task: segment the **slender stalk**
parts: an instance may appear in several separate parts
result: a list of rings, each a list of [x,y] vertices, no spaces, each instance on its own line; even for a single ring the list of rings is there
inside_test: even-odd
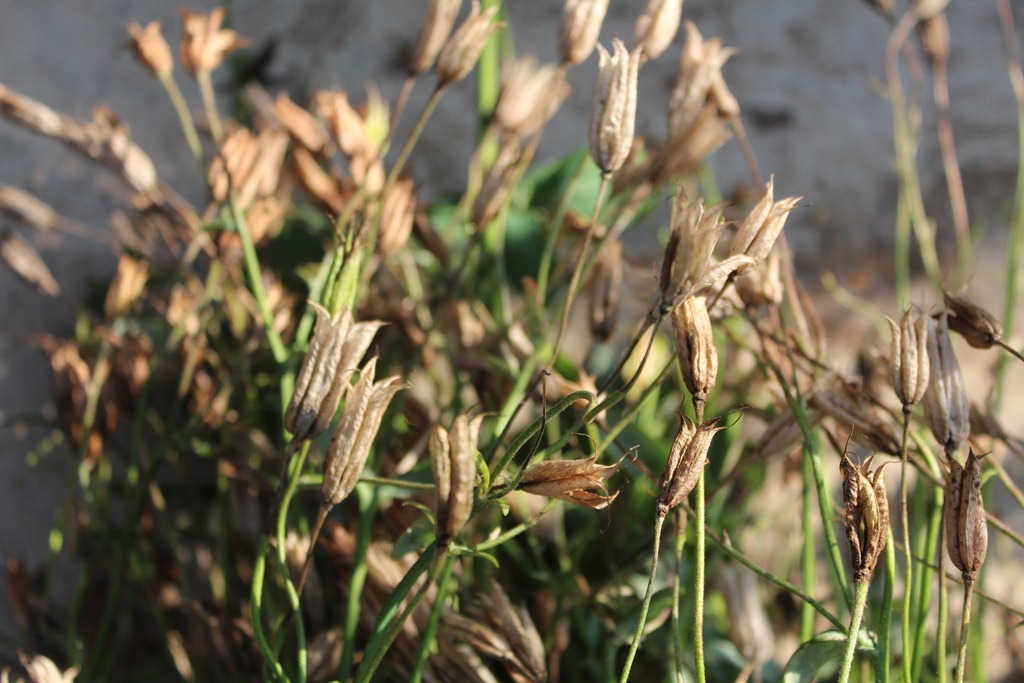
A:
[[[704,645],[703,641],[704,603],[706,545],[705,530],[705,472],[702,470],[695,489],[696,503],[695,532],[695,569],[694,592],[694,642],[695,680],[699,683],[704,683],[705,679]],[[702,420],[702,414],[697,420]]]
[[[740,116],[737,114],[729,117],[729,122],[730,126],[733,130],[740,145],[752,179],[756,187],[760,188],[765,185],[763,177],[759,169],[753,149],[748,137]]]
[[[329,513],[333,506],[326,502],[321,504],[318,514],[310,535],[310,542],[296,589],[297,594],[301,597],[302,592],[308,576],[309,569],[311,567],[317,540],[323,525]]]
[[[944,521],[940,525],[940,540],[938,547],[936,567],[940,570],[936,572],[938,583],[938,618],[936,639],[937,679],[938,683],[946,683],[947,672],[946,659],[947,630],[948,622],[948,593],[945,573],[942,569],[947,552],[945,545],[945,532],[942,527]]]
[[[454,566],[455,555],[448,554],[437,583],[437,594],[427,623],[424,629],[414,668],[409,679],[410,683],[420,683],[426,664],[429,657],[431,644],[435,641],[436,635],[445,601],[451,576]]]
[[[901,448],[901,485],[900,489],[901,503],[901,521],[903,533],[904,549],[904,589],[902,605],[901,628],[903,651],[901,670],[903,683],[911,683],[911,665],[912,657],[910,629],[910,618],[913,576],[912,548],[910,534],[907,492],[907,474],[908,438],[911,410],[911,405],[903,404],[903,424]]]
[[[917,558],[914,588],[917,595],[917,603],[914,622],[916,632],[914,635],[912,653],[911,680],[918,681],[922,678],[926,630],[933,591],[927,588],[931,583],[931,572],[935,570],[929,563]],[[934,557],[937,548],[941,547],[941,532],[944,489],[940,487],[930,487],[922,482],[921,489],[924,494],[932,493],[931,510],[923,542],[925,548],[915,557],[920,558]]]
[[[839,683],[845,683],[849,682],[856,650],[861,623],[867,597],[870,582],[866,580],[856,582],[854,588],[854,602],[848,634],[847,644],[839,675]]]
[[[358,629],[362,594],[368,572],[368,564],[366,560],[372,529],[372,512],[376,504],[378,490],[367,491],[367,487],[357,486],[355,490],[358,502],[360,515],[357,530],[356,544],[353,560],[353,566],[345,615],[342,656],[339,668],[338,681],[351,681],[352,665],[355,653],[355,640]]]
[[[971,617],[970,615],[974,584],[974,577],[965,575],[964,578],[964,600],[960,631],[957,665],[955,677],[956,683],[963,683],[966,667],[967,651]]]
[[[202,162],[202,147],[199,139],[194,120],[181,92],[172,74],[172,72],[158,74],[158,78],[166,92],[178,117],[189,148],[197,162]]]
[[[812,594],[815,590],[817,565],[812,493],[814,476],[809,450],[804,447],[802,457],[802,526],[803,538],[802,561],[803,588],[805,593]],[[814,609],[810,604],[805,602],[801,608],[801,642],[806,642],[814,636],[815,616]]]
[[[949,198],[955,233],[957,252],[956,284],[958,287],[965,282],[970,270],[971,252],[968,212],[960,168],[956,152],[951,118],[946,64],[942,62],[934,65],[932,72],[933,93],[936,109],[936,118],[937,134]]]
[[[876,678],[879,683],[885,683],[889,681],[891,661],[891,623],[892,619],[894,586],[896,578],[896,559],[894,542],[890,533],[887,538],[885,557],[884,589],[879,628],[878,639],[879,648],[876,657]]]
[[[253,569],[252,584],[250,599],[250,618],[254,639],[264,659],[264,663],[272,672],[276,681],[289,682],[277,657],[274,653],[264,634],[262,618],[263,589],[266,564],[266,558],[270,551],[269,540],[267,536],[262,536],[258,548]]]
[[[209,70],[198,70],[195,76],[200,89],[211,134],[215,142],[220,143],[223,137],[223,129],[217,108],[215,93],[212,82],[211,74]]]
[[[444,84],[438,84],[435,88],[415,124],[413,129],[401,150],[392,168],[387,177],[381,196],[386,196],[388,189],[393,186],[421,135],[426,124],[440,100],[446,88]]]
[[[679,615],[680,594],[683,554],[686,537],[686,514],[684,508],[676,508],[675,513],[675,533],[674,554],[673,597],[671,616],[671,623],[673,650],[674,670],[673,680],[677,683],[683,683],[683,661],[682,638]]]
[[[652,597],[658,562],[660,542],[664,522],[669,510],[659,508],[656,518],[654,532],[654,539],[652,545],[652,555],[650,575],[638,622],[620,678],[620,683],[624,683],[628,680],[631,668],[642,637]]]

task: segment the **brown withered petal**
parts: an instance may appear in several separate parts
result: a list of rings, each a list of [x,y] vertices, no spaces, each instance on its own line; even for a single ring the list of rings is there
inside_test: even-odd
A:
[[[377,152],[371,143],[364,120],[350,103],[347,94],[341,91],[319,91],[314,98],[316,111],[327,123],[339,148],[345,156],[354,157],[360,156],[375,157]]]
[[[32,246],[17,234],[9,231],[1,231],[0,236],[0,260],[16,275],[42,293],[56,297],[60,292],[59,285],[42,259]]]
[[[259,198],[273,194],[278,188],[283,161],[288,147],[288,133],[279,129],[265,129],[256,134],[245,128],[239,128],[227,136],[221,143],[220,153],[213,158],[207,172],[213,198],[224,203],[232,190],[238,203],[243,209],[247,209]]]
[[[769,304],[781,304],[784,295],[784,291],[781,277],[782,259],[777,250],[773,250],[765,260],[761,267],[754,268],[736,279],[734,286],[738,295],[745,306],[756,309]]]
[[[963,297],[959,297],[944,291],[944,299],[947,309],[947,319],[948,327],[962,336],[971,347],[984,349],[990,348],[1002,339],[1003,329],[1001,324],[992,314]]]
[[[686,415],[681,412],[677,414],[679,422],[679,431],[674,439],[659,483],[658,504],[658,514],[664,516],[686,498],[696,485],[707,461],[707,454],[714,434],[724,428],[716,426],[720,418],[714,418],[697,425]]]
[[[494,111],[494,122],[509,134],[522,137],[532,136],[543,128],[572,90],[566,81],[565,72],[554,64],[538,65],[535,56],[526,56],[517,60],[503,70],[501,88],[498,101]]]
[[[645,59],[652,60],[661,55],[668,47],[677,34],[681,19],[683,0],[649,0],[644,12],[637,18],[634,29],[634,45],[641,47]]]
[[[430,0],[429,6],[421,24],[419,34],[408,67],[410,74],[414,76],[424,73],[433,67],[438,55],[445,44],[454,26],[461,5],[463,0]]]
[[[604,490],[604,481],[612,476],[617,470],[621,461],[611,465],[596,465],[597,455],[588,458],[569,460],[551,460],[535,463],[527,468],[521,480],[518,488],[530,494],[560,499],[578,505],[595,509],[603,509],[613,502],[618,494],[606,495],[592,493],[592,489]]]
[[[321,491],[326,503],[337,505],[349,495],[354,488],[364,467],[387,406],[395,394],[408,385],[400,376],[392,376],[374,383],[376,361],[374,357],[361,370],[361,376],[348,395],[342,414],[331,440],[324,462],[324,475]]]
[[[591,115],[589,131],[590,156],[605,175],[620,169],[632,148],[636,115],[637,85],[640,51],[629,52],[620,39],[612,40],[614,51],[610,54],[599,44],[599,78],[595,104]]]
[[[193,76],[201,71],[212,71],[221,65],[224,59],[246,43],[246,39],[239,36],[235,31],[221,28],[226,15],[226,8],[218,7],[207,13],[180,10],[182,21],[182,35],[179,51],[179,58],[183,68]]]
[[[908,309],[904,314],[899,324],[886,316],[891,332],[890,358],[893,387],[905,410],[921,401],[926,390],[930,376],[929,357],[927,349],[928,335],[928,326],[927,317],[913,309]]]
[[[564,65],[576,65],[586,60],[594,50],[610,0],[566,0],[563,10],[559,29],[558,46]]]
[[[143,27],[133,21],[128,24],[128,32],[132,41],[132,47],[138,61],[154,75],[165,76],[172,73],[174,63],[170,48],[162,34],[160,21],[154,21]]]
[[[965,466],[961,467],[954,457],[948,458],[949,471],[947,475],[945,490],[944,521],[949,556],[954,565],[961,570],[965,582],[973,581],[986,556],[988,540],[986,515],[981,491],[982,471],[979,457],[970,449]]]
[[[951,453],[956,451],[969,435],[969,403],[963,376],[954,352],[947,328],[947,315],[942,315],[937,318],[929,318],[927,343],[930,372],[929,383],[923,398],[926,419],[936,441]]]
[[[887,495],[882,474],[884,465],[871,471],[871,457],[862,467],[857,467],[850,459],[848,454],[844,453],[840,465],[843,481],[844,513],[844,525],[851,552],[851,562],[855,583],[869,581],[882,551],[885,547],[889,531],[889,515]]]
[[[672,328],[681,372],[685,383],[695,402],[704,402],[716,383],[718,368],[718,357],[709,315],[704,297],[687,297],[673,311],[671,315]]]
[[[439,85],[446,85],[464,78],[474,67],[489,37],[501,25],[492,21],[498,9],[497,4],[481,12],[479,0],[471,0],[472,4],[470,14],[450,38],[437,59],[436,69]]]
[[[437,521],[439,544],[445,546],[462,531],[471,514],[476,476],[476,462],[477,446],[483,415],[471,419],[464,413],[455,418],[450,431],[438,425],[432,430],[428,443],[437,494]]]

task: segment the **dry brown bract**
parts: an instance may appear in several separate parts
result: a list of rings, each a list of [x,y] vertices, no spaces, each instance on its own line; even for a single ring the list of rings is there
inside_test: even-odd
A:
[[[660,480],[658,498],[657,514],[663,517],[686,498],[696,485],[707,462],[707,454],[714,434],[724,428],[716,426],[720,418],[708,420],[698,425],[683,413],[678,413],[679,429],[673,442]]]
[[[182,35],[179,51],[179,58],[184,69],[194,76],[200,72],[210,72],[219,67],[226,57],[248,42],[233,30],[221,28],[226,15],[226,8],[217,6],[208,14],[180,9],[182,21]]]
[[[602,509],[607,507],[616,499],[617,493],[607,496],[604,481],[616,473],[620,461],[611,465],[596,465],[597,455],[583,459],[542,461],[529,466],[523,476],[518,488],[528,493],[563,500],[578,505],[595,509]],[[603,494],[593,493],[593,488],[601,490]]]
[[[880,555],[886,544],[889,528],[889,511],[883,475],[883,465],[871,471],[872,458],[858,468],[845,452],[840,465],[843,480],[844,524],[850,549],[854,581],[858,583],[869,581]]]

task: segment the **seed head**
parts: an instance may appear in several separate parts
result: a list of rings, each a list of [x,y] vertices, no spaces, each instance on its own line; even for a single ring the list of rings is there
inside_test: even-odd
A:
[[[855,583],[869,581],[880,555],[886,544],[889,528],[889,510],[883,475],[883,466],[871,471],[872,457],[861,468],[854,465],[848,454],[844,453],[840,465],[843,480],[844,524],[851,554],[851,562]]]
[[[685,24],[687,37],[680,63],[676,83],[669,99],[668,112],[669,130],[674,134],[688,129],[697,120],[707,103],[713,104],[718,114],[733,115],[739,112],[738,104],[726,85],[721,70],[728,59],[735,53],[735,49],[722,49],[720,37],[705,41],[694,23],[688,20]]]
[[[764,195],[741,224],[730,246],[729,255],[745,254],[750,257],[754,263],[740,268],[737,273],[743,274],[765,260],[775,243],[784,226],[789,213],[803,197],[788,197],[777,202],[773,201],[773,184],[774,180],[772,176],[766,186]]]
[[[669,455],[659,483],[658,504],[658,515],[663,516],[685,499],[696,485],[707,462],[707,454],[714,434],[724,427],[715,427],[720,418],[711,419],[697,425],[686,415],[681,412],[677,414],[679,422],[679,430],[671,446]]]
[[[649,0],[644,12],[637,18],[634,29],[634,44],[640,47],[646,60],[654,60],[665,51],[675,37],[680,24],[683,0]]]
[[[986,517],[981,489],[982,479],[981,457],[970,450],[966,465],[962,467],[953,456],[948,458],[949,469],[945,486],[944,520],[949,556],[954,565],[961,570],[965,583],[971,582],[982,565],[986,556],[988,539]]]
[[[405,246],[412,232],[416,209],[416,199],[413,181],[410,177],[403,177],[395,182],[389,189],[387,194],[382,200],[380,209],[381,213],[376,249],[385,256],[397,252]]]
[[[286,93],[281,93],[273,104],[273,111],[279,121],[288,131],[294,141],[315,154],[324,155],[330,151],[329,140],[325,128],[321,122],[308,111],[291,100]]]
[[[745,306],[755,309],[767,304],[773,304],[777,305],[782,302],[784,291],[781,278],[782,258],[778,251],[774,250],[769,253],[762,267],[753,269],[736,279],[735,284],[736,291]]]
[[[715,386],[718,368],[718,359],[710,320],[704,296],[685,298],[682,303],[673,310],[671,317],[672,326],[680,367],[684,381],[695,402],[705,402],[709,393]]]
[[[963,376],[952,347],[948,332],[946,315],[942,314],[937,318],[929,318],[927,344],[930,372],[930,378],[923,400],[926,418],[935,439],[950,453],[955,452],[967,438],[970,430],[969,415],[969,404]]]
[[[895,391],[905,410],[921,401],[927,387],[930,374],[928,349],[928,319],[915,309],[908,309],[904,314],[899,324],[886,316],[891,332],[890,362],[892,369],[892,380]]]
[[[435,426],[430,435],[428,445],[435,481],[437,497],[437,524],[439,545],[446,547],[459,534],[469,518],[473,503],[473,493],[476,477],[476,465],[477,445],[483,414],[471,419],[464,413],[455,418],[450,431],[439,425]]]
[[[399,376],[392,376],[378,382],[374,382],[376,358],[372,358],[360,371],[360,378],[349,393],[338,424],[332,436],[324,462],[324,475],[321,491],[326,504],[337,505],[347,497],[354,488],[364,467],[387,406],[398,391],[409,385]]]
[[[439,86],[443,86],[462,79],[473,69],[489,37],[501,25],[492,21],[498,9],[497,5],[490,7],[486,12],[481,12],[479,0],[472,0],[471,13],[450,38],[438,58],[436,68]]]
[[[527,493],[554,498],[592,509],[604,509],[613,502],[618,493],[607,495],[604,482],[617,471],[619,464],[605,465],[596,464],[597,455],[583,459],[542,461],[529,466],[520,481],[519,488]],[[592,489],[598,489],[602,493],[594,493]]]
[[[439,53],[450,35],[463,0],[431,0],[420,28],[420,32],[408,68],[410,75],[416,76],[425,72],[433,67]]]
[[[559,31],[558,46],[564,65],[575,65],[584,62],[594,50],[610,0],[566,0],[563,10]]]
[[[132,47],[138,61],[154,75],[164,77],[172,73],[174,63],[170,48],[162,34],[160,21],[153,21],[143,28],[134,21],[128,24],[128,29],[132,42]]]
[[[611,55],[599,44],[599,78],[596,101],[590,118],[589,139],[591,156],[604,175],[608,175],[620,168],[628,156],[633,143],[637,96],[637,81],[640,53],[638,49],[629,54],[621,40],[613,39],[613,51]]]
[[[974,348],[987,349],[1001,341],[1003,330],[1002,326],[992,314],[964,298],[953,295],[948,292],[944,292],[944,298],[947,309],[947,321],[948,327],[959,334]]]
[[[221,28],[226,15],[225,7],[216,7],[207,14],[185,10],[180,11],[183,28],[179,51],[179,58],[184,69],[193,76],[202,71],[210,72],[219,67],[226,57],[247,43],[246,39],[238,35],[235,31]]]
[[[538,65],[534,57],[528,56],[516,60],[504,71],[499,97],[494,113],[494,122],[509,134],[522,137],[532,136],[542,129],[558,109],[571,91],[565,77],[565,71],[553,64]]]

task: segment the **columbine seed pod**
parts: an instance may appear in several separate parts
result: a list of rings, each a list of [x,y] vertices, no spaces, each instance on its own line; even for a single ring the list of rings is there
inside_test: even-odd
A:
[[[604,495],[591,492],[592,488],[605,492],[604,481],[617,472],[619,464],[605,465],[596,465],[597,455],[584,459],[541,461],[528,467],[521,480],[518,488],[528,493],[562,500],[591,509],[603,509],[612,503],[618,494]]]
[[[408,66],[410,75],[416,76],[427,71],[432,67],[451,32],[463,0],[431,0],[421,25],[419,35]]]
[[[222,64],[225,58],[247,43],[246,39],[238,35],[235,31],[221,28],[226,15],[226,7],[216,7],[207,14],[185,10],[179,10],[182,20],[182,34],[179,50],[179,57],[182,67],[193,76],[202,71],[213,71]]]
[[[132,47],[139,62],[144,66],[154,75],[160,77],[169,76],[173,70],[173,59],[170,47],[161,33],[161,21],[154,21],[143,27],[133,21],[128,24],[128,29],[132,42]]]
[[[923,400],[927,421],[935,439],[950,453],[955,452],[967,438],[970,429],[969,416],[969,404],[963,376],[952,347],[947,328],[947,316],[943,314],[937,318],[929,318],[927,346],[930,370],[930,378]]]
[[[398,391],[409,386],[398,376],[392,376],[378,382],[374,382],[376,358],[372,358],[362,369],[360,378],[348,396],[340,419],[330,442],[324,462],[324,475],[321,491],[327,505],[336,505],[343,501],[353,490],[364,467],[387,406]]]
[[[784,226],[789,213],[803,197],[787,197],[777,202],[773,200],[773,184],[774,180],[772,176],[766,186],[764,195],[741,224],[731,244],[729,253],[731,256],[743,254],[751,258],[754,263],[740,267],[737,272],[743,274],[765,260],[775,243]]]
[[[570,93],[571,89],[566,80],[565,71],[554,64],[538,65],[536,58],[528,56],[517,60],[503,70],[501,89],[494,113],[494,122],[504,131],[514,136],[528,137],[538,133],[547,123]]]
[[[888,502],[882,472],[884,465],[872,471],[870,467],[872,462],[871,458],[859,469],[844,452],[840,465],[843,481],[844,515],[844,525],[851,552],[851,562],[855,583],[869,581],[888,537],[889,517]]]
[[[677,34],[681,19],[683,0],[649,0],[644,12],[637,18],[634,29],[634,44],[640,47],[646,60],[653,60],[662,54],[668,47]]]
[[[928,318],[913,309],[908,309],[903,315],[899,324],[886,316],[891,329],[890,361],[892,370],[892,380],[895,392],[902,403],[904,412],[909,412],[911,407],[921,401],[928,385],[930,370],[927,346],[928,338]]]
[[[439,87],[461,80],[472,70],[479,58],[488,38],[500,25],[491,21],[498,10],[498,4],[481,13],[479,0],[473,0],[470,14],[450,38],[437,60],[436,69]]]
[[[470,420],[464,412],[456,418],[450,431],[439,425],[435,426],[430,435],[428,445],[435,481],[437,497],[436,519],[439,547],[447,547],[460,532],[468,520],[472,509],[474,488],[476,477],[476,461],[477,443],[483,415]]]
[[[705,402],[709,393],[715,386],[718,368],[718,359],[710,319],[704,297],[691,297],[685,299],[671,314],[672,328],[680,367],[684,381],[695,402]]]
[[[639,66],[640,50],[628,52],[621,40],[613,39],[613,51],[611,55],[599,44],[599,78],[596,101],[590,118],[589,139],[591,157],[606,176],[619,169],[625,161],[633,144],[637,97],[637,79]]]
[[[982,565],[986,556],[988,539],[986,517],[981,489],[982,479],[982,470],[979,457],[970,449],[968,459],[963,467],[951,456],[948,460],[949,469],[945,486],[944,522],[949,556],[954,565],[962,572],[965,583],[971,582]]]
[[[678,413],[679,430],[672,444],[668,458],[659,483],[657,514],[662,517],[685,499],[696,485],[707,462],[707,455],[714,433],[724,428],[715,426],[720,418],[710,419],[697,426],[685,413]]]
[[[994,316],[980,307],[964,298],[944,292],[944,298],[947,309],[947,321],[949,328],[961,335],[969,345],[975,348],[986,349],[990,348],[1001,340],[1003,331],[1002,326]]]
[[[559,29],[558,46],[564,65],[573,65],[581,63],[588,58],[594,49],[610,0],[566,0],[563,11]]]

